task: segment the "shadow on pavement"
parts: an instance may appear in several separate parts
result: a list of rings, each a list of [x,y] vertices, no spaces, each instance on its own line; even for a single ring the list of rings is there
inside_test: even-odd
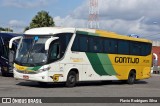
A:
[[[32,87],[41,88],[67,88],[64,83],[41,83],[29,81],[24,81],[26,82],[21,82],[15,85],[24,86]],[[126,85],[131,86],[126,83],[127,82],[121,81],[93,81],[91,82],[81,82],[77,83],[76,87],[81,87],[85,86],[83,87],[88,86],[98,86],[113,85]],[[136,86],[137,84],[140,85],[149,83],[145,81],[140,80],[142,81],[136,81],[135,84]]]
[[[13,77],[13,74],[9,73],[9,74],[6,75],[8,76],[2,76],[1,72],[0,75],[2,77]]]

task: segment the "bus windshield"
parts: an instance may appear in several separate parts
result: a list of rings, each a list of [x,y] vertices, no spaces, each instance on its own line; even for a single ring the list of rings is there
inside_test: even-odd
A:
[[[25,66],[37,66],[44,65],[44,64],[53,62],[57,60],[58,60],[63,57],[66,49],[71,38],[72,34],[73,33],[58,33],[60,34],[50,35],[42,35],[38,36],[28,35],[24,35],[22,39],[19,44],[19,47],[18,47],[15,59],[15,63]],[[49,50],[45,50],[45,43],[51,36],[57,37],[60,39],[53,41],[50,45]]]
[[[35,41],[34,36],[27,36],[27,35],[21,40],[23,41],[21,41],[16,54],[15,62],[20,63],[20,64],[29,66],[32,65],[32,66],[37,65],[41,65],[45,63],[46,63],[47,59],[47,55],[48,55],[47,51],[45,49],[45,43],[49,37],[45,37],[44,39],[44,37],[36,36],[37,38]]]

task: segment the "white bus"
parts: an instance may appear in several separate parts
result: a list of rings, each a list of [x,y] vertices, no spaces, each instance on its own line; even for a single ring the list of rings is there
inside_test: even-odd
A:
[[[78,81],[83,81],[116,80],[126,80],[129,84],[133,84],[136,79],[142,79],[150,77],[150,70],[152,57],[151,52],[151,48],[152,46],[151,41],[145,39],[135,38],[120,35],[110,32],[92,29],[67,28],[49,27],[45,27],[41,28],[36,28],[26,31],[22,37],[16,37],[10,40],[10,44],[9,47],[12,48],[12,42],[17,39],[20,39],[19,45],[17,51],[15,59],[14,67],[14,78],[40,82],[42,83],[49,82],[65,82],[66,86],[71,87],[75,86]]]

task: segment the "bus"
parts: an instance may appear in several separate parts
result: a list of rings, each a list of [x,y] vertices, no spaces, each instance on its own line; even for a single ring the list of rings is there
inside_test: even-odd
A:
[[[7,76],[13,73],[13,64],[14,58],[16,51],[16,47],[18,43],[17,42],[13,42],[13,48],[11,49],[9,49],[9,42],[11,38],[18,36],[22,36],[22,34],[7,32],[0,32],[0,72],[2,76]]]
[[[72,87],[76,86],[77,82],[82,81],[96,81],[119,80],[125,80],[129,84],[134,84],[135,80],[150,78],[151,74],[150,72],[152,60],[151,47],[152,49],[152,41],[145,39],[135,38],[101,30],[91,29],[76,28],[46,27],[36,28],[28,30],[24,33],[23,37],[19,38],[20,40],[18,48],[16,54],[14,66],[14,78],[27,80],[39,82],[41,84],[51,82],[55,83],[62,82],[68,87]],[[10,42],[10,48],[12,48],[12,42],[17,38],[13,38]]]

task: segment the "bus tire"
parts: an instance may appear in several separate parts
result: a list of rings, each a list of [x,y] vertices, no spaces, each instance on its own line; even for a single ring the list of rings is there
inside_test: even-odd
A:
[[[136,73],[134,71],[130,71],[128,78],[127,83],[131,85],[135,83],[136,77]]]
[[[4,69],[0,66],[1,71],[1,75],[5,77],[9,76],[8,75],[8,73],[4,71]]]
[[[2,70],[1,72],[2,69],[0,64],[0,75],[2,75]]]
[[[65,85],[67,86],[65,87],[72,87],[76,86],[77,80],[76,72],[72,71],[70,71],[67,77],[67,80]]]

